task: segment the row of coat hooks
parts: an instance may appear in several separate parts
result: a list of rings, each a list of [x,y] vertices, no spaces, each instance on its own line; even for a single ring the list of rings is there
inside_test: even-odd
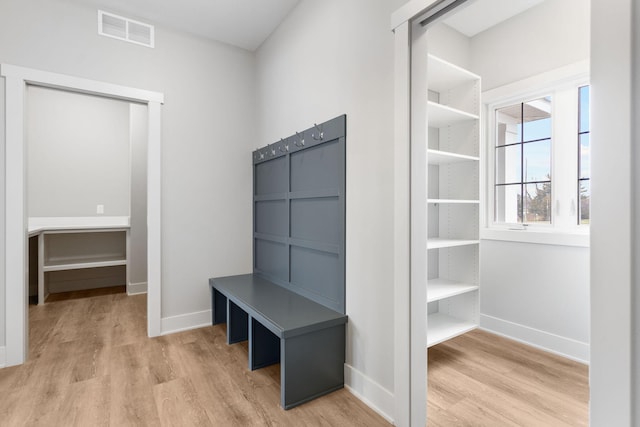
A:
[[[263,160],[267,156],[274,156],[279,152],[285,154],[289,151],[289,146],[282,137],[279,142],[268,145],[262,149],[258,149],[255,155],[256,160]],[[314,123],[314,127],[311,136],[314,141],[322,141],[324,138],[323,125],[321,124]],[[296,147],[301,148],[305,146],[304,132],[301,134],[296,131],[293,143]]]

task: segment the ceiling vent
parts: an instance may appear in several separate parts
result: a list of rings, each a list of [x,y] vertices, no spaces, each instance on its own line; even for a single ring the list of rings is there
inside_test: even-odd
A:
[[[122,40],[152,48],[154,47],[154,27],[150,25],[99,10],[98,13],[98,33],[101,35]]]

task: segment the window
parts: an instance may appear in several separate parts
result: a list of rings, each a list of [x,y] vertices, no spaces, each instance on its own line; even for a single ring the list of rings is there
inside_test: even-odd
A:
[[[579,88],[578,99],[579,110],[578,121],[578,197],[579,203],[578,207],[579,211],[578,220],[578,224],[589,224],[590,220],[590,122],[589,118],[590,86],[583,86]]]
[[[551,193],[552,189],[551,174],[551,96],[507,106],[496,110],[495,183],[495,214],[496,222],[513,223],[536,223],[551,224]]]
[[[517,237],[518,231],[527,230],[548,233],[558,232],[563,235],[575,233],[581,236],[588,230],[590,197],[590,158],[589,91],[585,73],[580,77],[563,75],[560,79],[546,79],[540,76],[482,93],[487,106],[488,138],[486,157],[486,230],[482,238],[496,238],[512,240],[534,239],[534,237]],[[588,245],[588,240],[581,237],[571,240],[579,245]],[[563,238],[552,238],[547,241],[561,242]]]

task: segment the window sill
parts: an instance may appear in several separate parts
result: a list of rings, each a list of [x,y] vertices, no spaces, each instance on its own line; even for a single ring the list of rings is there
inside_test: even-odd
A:
[[[549,229],[545,230],[537,229],[527,229],[517,230],[502,228],[482,228],[479,236],[483,240],[492,240],[551,245],[569,246],[578,247],[590,247],[590,241],[588,227],[584,230],[569,230],[565,231]]]

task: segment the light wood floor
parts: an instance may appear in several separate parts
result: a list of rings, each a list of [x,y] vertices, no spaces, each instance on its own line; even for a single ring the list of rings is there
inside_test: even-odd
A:
[[[30,306],[30,360],[22,366],[0,369],[0,426],[117,426],[138,425],[161,426],[389,426],[386,422],[347,391],[341,390],[288,411],[279,408],[279,365],[251,372],[247,370],[247,344],[226,345],[225,328],[221,325],[150,339],[146,337],[146,297],[103,291],[57,295],[54,302],[41,306]],[[476,331],[430,348],[429,353],[429,426],[587,426],[587,367],[480,331]]]
[[[279,364],[252,372],[247,369],[247,345],[226,345],[224,326],[209,327],[152,339],[146,337],[146,299],[144,295],[128,297],[120,293],[79,299],[72,296],[56,297],[63,300],[39,306],[30,306],[30,360],[22,366],[0,369],[0,426],[125,426],[129,425],[176,426],[389,426],[387,422],[344,389],[287,411],[280,409]]]
[[[428,408],[429,426],[530,426],[534,427],[561,426],[588,426],[588,370],[587,366],[481,331],[476,330],[433,347],[428,350],[428,377],[429,381],[428,398]]]

